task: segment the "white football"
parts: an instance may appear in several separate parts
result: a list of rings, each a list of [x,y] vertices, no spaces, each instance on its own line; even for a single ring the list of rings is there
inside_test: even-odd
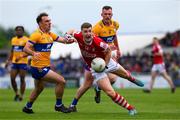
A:
[[[98,57],[97,57],[93,59],[91,63],[91,67],[94,71],[98,72],[102,72],[105,68],[106,64],[104,60],[102,58]]]

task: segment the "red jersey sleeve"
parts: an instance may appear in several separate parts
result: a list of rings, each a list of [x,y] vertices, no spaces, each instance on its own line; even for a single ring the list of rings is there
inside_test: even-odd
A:
[[[100,38],[96,36],[95,35],[95,41],[96,43],[101,49],[105,50],[109,47],[107,43],[106,43]]]
[[[78,40],[81,38],[81,34],[83,33],[80,32],[77,32],[73,33],[74,38]]]

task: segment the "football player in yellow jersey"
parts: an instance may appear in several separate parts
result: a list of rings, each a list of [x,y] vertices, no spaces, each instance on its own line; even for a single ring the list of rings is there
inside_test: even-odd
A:
[[[28,113],[34,113],[32,109],[32,106],[35,101],[44,88],[44,82],[51,82],[56,84],[55,91],[56,98],[55,111],[60,111],[64,113],[66,113],[71,112],[63,105],[62,100],[63,95],[64,91],[65,82],[66,82],[63,76],[60,75],[50,69],[50,53],[53,42],[55,41],[63,43],[71,43],[75,41],[68,40],[63,37],[60,37],[55,34],[51,32],[50,33],[51,27],[51,20],[48,15],[47,13],[42,13],[40,14],[39,14],[36,20],[38,24],[39,28],[33,33],[31,34],[30,39],[27,43],[25,47],[24,46],[24,51],[28,54],[32,56],[31,65],[30,71],[35,81],[35,87],[32,92],[28,101],[23,109],[23,112]]]
[[[14,101],[20,101],[24,98],[23,97],[25,90],[25,85],[26,87],[25,81],[25,77],[27,68],[28,58],[26,57],[19,59],[19,61],[17,61],[15,60],[21,56],[21,55],[26,54],[23,51],[23,49],[25,45],[28,40],[29,39],[25,36],[23,36],[24,32],[24,27],[22,26],[19,26],[15,27],[15,32],[16,36],[12,38],[11,43],[12,47],[11,52],[7,61],[6,66],[5,64],[6,68],[11,62],[12,64],[10,73],[11,83],[11,84],[15,93]],[[20,79],[20,94],[19,94],[17,85],[16,80],[16,78],[19,73]]]
[[[93,28],[93,33],[100,37],[101,38],[107,43],[108,43],[112,51],[112,57],[117,61],[121,54],[119,47],[117,36],[117,34],[116,34],[119,27],[119,23],[116,21],[112,20],[113,13],[112,12],[112,7],[110,6],[105,6],[102,8],[102,12],[101,14],[102,18],[103,19],[98,22],[97,22]],[[100,103],[100,90],[98,86],[95,86],[95,93],[96,91],[95,99],[96,103]],[[116,81],[117,77],[116,75],[110,73],[108,74],[109,80],[111,81],[111,85],[112,84]]]

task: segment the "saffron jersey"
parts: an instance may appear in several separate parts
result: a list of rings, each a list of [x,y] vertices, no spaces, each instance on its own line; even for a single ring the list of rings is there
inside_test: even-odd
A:
[[[160,64],[164,63],[163,60],[163,56],[161,55],[154,55],[159,52],[163,53],[162,47],[158,44],[153,44],[152,48],[153,60],[153,64]]]
[[[23,52],[23,49],[25,45],[28,40],[29,39],[25,36],[24,36],[20,38],[16,37],[13,37],[11,41],[12,49],[12,63],[21,64],[27,64],[28,62],[28,58],[26,57],[21,58],[19,61],[15,61],[17,57],[18,58],[21,57],[22,54],[26,54]]]
[[[84,40],[83,39],[82,32],[78,33],[74,33],[74,38],[77,40],[81,53],[84,60],[88,66],[89,67],[91,67],[91,62],[94,58],[99,57],[103,59],[105,59],[105,51],[108,47],[108,44],[107,44],[102,40],[98,37],[97,36],[93,36],[93,40],[91,44],[89,45],[85,44]]]
[[[55,34],[51,32],[47,33],[44,33],[39,29],[37,30],[33,33],[31,34],[29,42],[32,44],[33,44],[34,51],[40,53],[41,55],[41,57],[37,60],[36,61],[32,55],[31,66],[39,68],[48,67],[50,66],[50,56],[51,48],[53,44],[53,42],[57,40],[59,37]]]
[[[111,20],[111,22],[112,24],[108,26],[106,24],[105,26],[102,20],[100,20],[94,27],[93,25],[93,30],[92,28],[94,34],[95,34],[99,37],[104,40],[104,42],[108,43],[109,45],[114,43],[112,42],[115,40],[116,34],[117,31],[119,27],[119,23],[113,20]]]

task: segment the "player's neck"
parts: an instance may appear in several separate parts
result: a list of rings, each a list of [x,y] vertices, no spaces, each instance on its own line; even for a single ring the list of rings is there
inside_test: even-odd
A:
[[[44,33],[49,33],[49,31],[47,31],[44,29],[40,27],[39,26],[39,30]]]
[[[102,20],[103,24],[106,26],[110,26],[112,24],[111,20],[109,21]]]
[[[22,38],[24,36],[17,36],[17,38]]]

